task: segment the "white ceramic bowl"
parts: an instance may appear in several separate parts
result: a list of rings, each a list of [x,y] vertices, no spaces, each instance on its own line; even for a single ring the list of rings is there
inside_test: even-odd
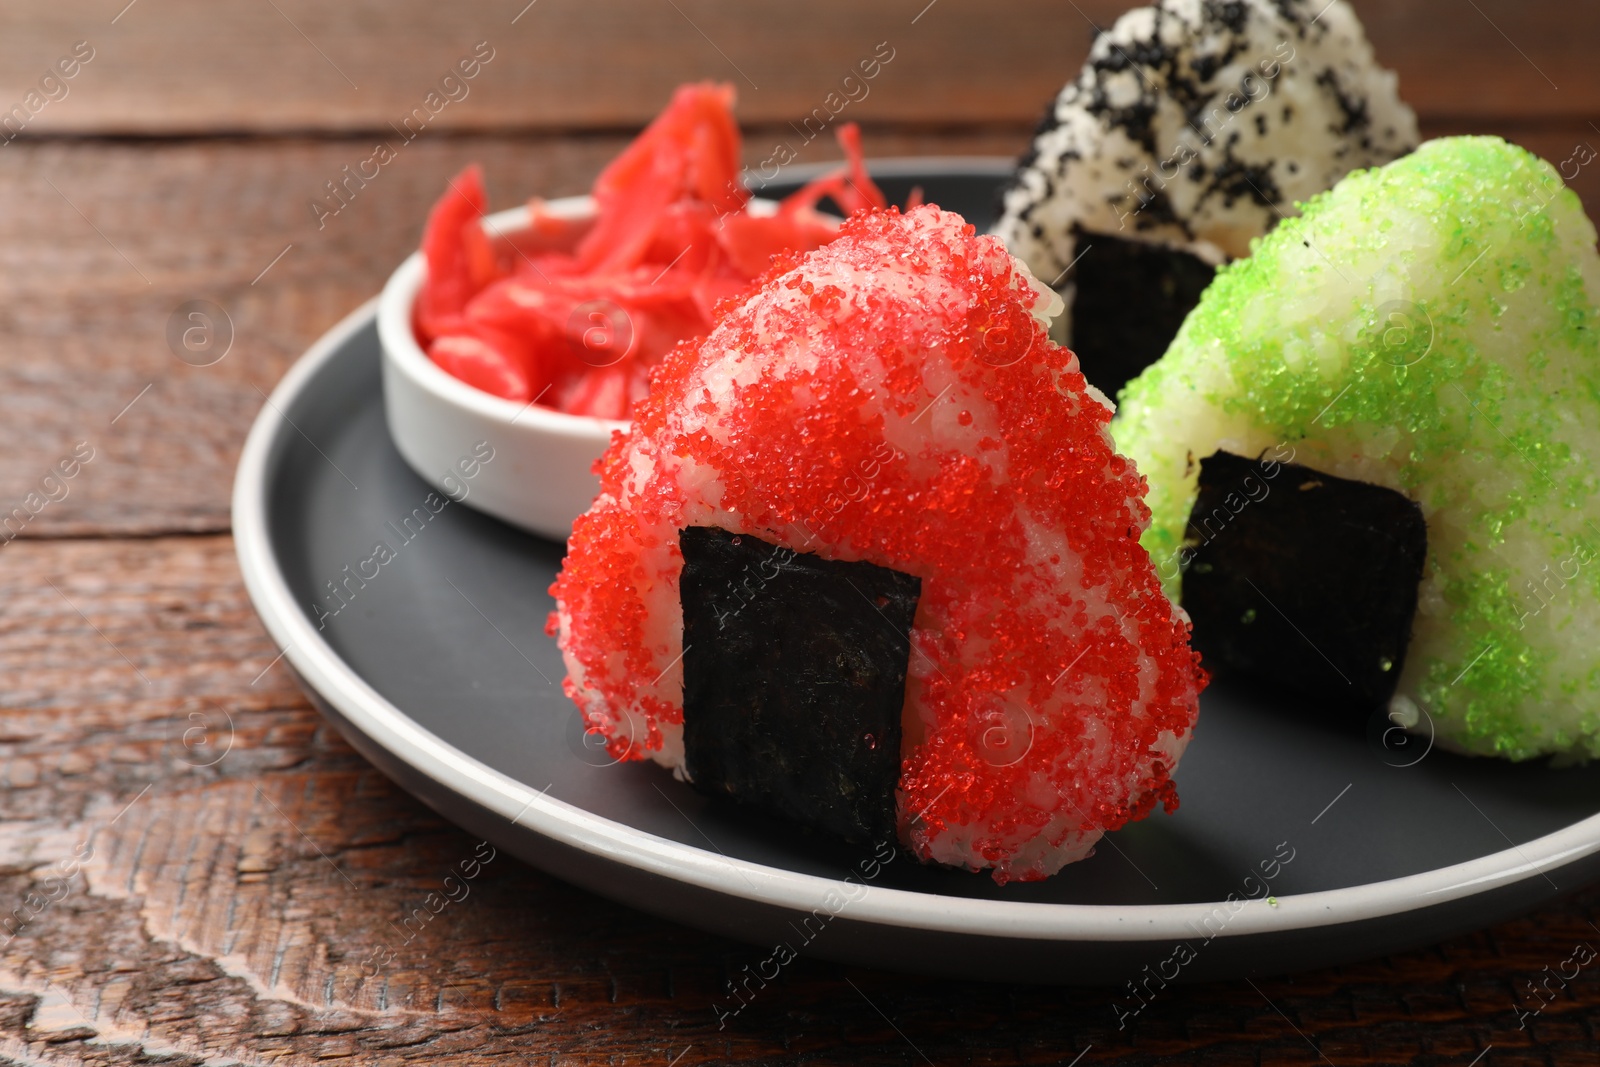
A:
[[[628,421],[567,414],[542,405],[506,400],[470,386],[434,364],[418,344],[412,326],[413,304],[426,276],[426,261],[420,251],[409,256],[391,276],[379,299],[377,325],[383,354],[382,373],[386,418],[391,437],[402,457],[426,483],[477,509],[542,536],[565,541],[576,518],[588,509],[599,489],[592,467],[610,442],[613,431],[628,429]],[[493,214],[482,221],[491,238],[505,238],[528,229],[529,211],[525,206]],[[555,217],[579,221],[593,217],[593,198],[581,196],[546,201],[545,210]],[[775,213],[777,203],[754,197],[746,208],[754,215]],[[474,451],[485,441],[493,451],[493,461],[476,465]],[[469,481],[462,476],[463,461],[476,471]]]
[[[406,259],[389,279],[380,297],[377,320],[383,356],[382,373],[386,418],[391,437],[404,460],[430,485],[457,498],[465,485],[465,503],[512,524],[549,538],[565,541],[574,519],[586,510],[598,492],[598,480],[590,469],[606,448],[614,430],[626,430],[628,422],[564,413],[541,405],[512,401],[486,393],[452,376],[432,362],[418,344],[412,326],[412,307],[426,275],[426,261],[419,251]],[[484,220],[485,230],[494,238],[527,229],[529,213],[525,206],[491,215]],[[548,201],[545,208],[554,216],[579,220],[593,215],[593,199],[585,195]],[[476,474],[467,482],[458,464],[472,461],[480,441],[493,448],[493,460],[478,466]]]

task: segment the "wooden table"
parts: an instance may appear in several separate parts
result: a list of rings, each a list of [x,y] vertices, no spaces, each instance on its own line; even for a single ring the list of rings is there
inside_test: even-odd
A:
[[[372,293],[409,248],[446,175],[473,159],[486,165],[493,205],[580,191],[681,80],[711,76],[736,84],[753,162],[884,41],[895,56],[848,115],[865,123],[868,155],[1019,152],[1042,105],[1084,57],[1092,22],[1109,23],[1122,0],[982,5],[966,0],[823,1],[770,9],[723,0],[499,0],[471,5],[287,0],[37,0],[0,9],[0,109],[22,102],[27,125],[0,150],[0,513],[39,490],[54,496],[0,551],[0,917],[0,1056],[17,1063],[397,1062],[693,1064],[718,1061],[849,1063],[1272,1063],[1600,1063],[1600,981],[1587,969],[1534,1017],[1528,988],[1585,942],[1600,946],[1595,892],[1495,929],[1387,960],[1286,978],[1172,989],[1119,1033],[1108,992],[959,984],[803,962],[720,1032],[710,1005],[754,950],[600,901],[502,856],[487,865],[470,898],[425,926],[376,979],[359,980],[367,958],[477,844],[388,783],[321,721],[280,665],[244,594],[229,535],[229,487],[242,436],[270,387],[311,340]],[[1431,133],[1498,132],[1557,162],[1600,140],[1596,5],[1545,0],[1357,0],[1373,40]],[[488,63],[336,216],[311,207],[480,45]],[[195,298],[223,305],[235,332],[227,358],[202,368],[174,359],[167,336],[174,309]],[[62,490],[45,472],[77,448],[94,456]],[[1600,217],[1600,165],[1587,165],[1572,182]],[[76,45],[79,62],[70,81],[42,80]]]

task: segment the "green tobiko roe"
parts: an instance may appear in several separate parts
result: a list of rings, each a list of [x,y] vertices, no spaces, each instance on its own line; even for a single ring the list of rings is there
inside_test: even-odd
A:
[[[1150,482],[1151,525],[1143,537],[1170,595],[1177,596],[1199,460],[1218,450],[1288,462],[1397,489],[1420,503],[1428,523],[1429,552],[1411,641],[1394,708],[1450,749],[1522,759],[1545,754],[1600,756],[1600,523],[1594,458],[1600,455],[1600,262],[1594,227],[1553,167],[1522,149],[1490,136],[1437,139],[1387,166],[1353,173],[1252,245],[1251,255],[1221,270],[1163,358],[1124,389],[1112,435]]]

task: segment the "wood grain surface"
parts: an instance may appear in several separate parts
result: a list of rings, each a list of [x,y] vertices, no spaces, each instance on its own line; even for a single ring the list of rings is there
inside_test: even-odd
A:
[[[814,0],[805,4],[752,4],[726,0],[512,0],[444,4],[413,0],[229,0],[224,17],[210,0],[61,0],[0,6],[0,101],[19,100],[53,62],[84,40],[96,51],[62,100],[43,109],[32,123],[35,133],[184,133],[383,129],[412,110],[452,66],[485,41],[495,54],[463,98],[442,110],[433,125],[453,130],[634,127],[649,119],[679,81],[710,76],[737,84],[746,122],[798,121],[883,41],[895,54],[850,113],[861,121],[975,124],[1033,122],[1047,100],[1080,66],[1095,26],[1107,26],[1129,6],[1124,0],[1013,0],[985,5],[967,0]],[[1600,27],[1600,7],[1582,0],[1354,0],[1380,59],[1400,72],[1403,94],[1423,116],[1593,119],[1600,107],[1600,82],[1592,74]]]
[[[1398,958],[1288,978],[1166,989],[1128,1030],[1118,1030],[1112,992],[938,982],[802,960],[721,1031],[712,1008],[726,980],[762,953],[612,905],[533,871],[445,824],[369,767],[307,706],[245,598],[228,537],[16,541],[0,551],[0,672],[5,676],[0,901],[28,920],[0,950],[0,1057],[22,1063],[393,1062],[694,1064],[715,1062],[1009,1064],[1090,1063],[1461,1064],[1493,1045],[1491,1064],[1584,1063],[1600,1039],[1600,987],[1585,975],[1519,1029],[1536,985],[1581,943],[1600,945],[1595,891],[1521,921]],[[446,874],[476,860],[475,874],[446,906],[436,902]]]
[[[523,0],[465,5],[287,0],[61,0],[0,6],[0,113],[80,40],[95,56],[0,154],[0,518],[67,456],[93,454],[0,556],[0,1062],[28,1064],[449,1063],[1282,1064],[1600,1064],[1600,970],[1586,969],[1542,1008],[1531,991],[1582,944],[1600,946],[1600,891],[1440,946],[1362,965],[1268,980],[1166,989],[1129,1029],[1118,1030],[1113,992],[949,983],[799,960],[723,1030],[712,1009],[727,980],[761,952],[608,904],[488,850],[399,791],[352,751],[306,703],[246,600],[228,534],[228,494],[239,447],[265,393],[313,339],[373,293],[417,240],[423,214],[449,174],[473,159],[485,164],[493,206],[581,191],[679,80],[711,76],[738,83],[752,162],[881,40],[896,53],[852,116],[866,123],[868,154],[1017,154],[1041,108],[1124,0],[747,5],[720,0]],[[1356,0],[1381,57],[1396,69],[1427,133],[1498,132],[1557,162],[1600,139],[1600,7],[1501,0]],[[480,40],[496,50],[470,88],[342,211],[319,226],[309,203]],[[227,354],[209,367],[178,360],[167,339],[174,311],[193,299],[221,305],[233,327]],[[435,911],[443,877],[475,863],[468,894]],[[1586,166],[1571,184],[1600,216],[1600,166]]]

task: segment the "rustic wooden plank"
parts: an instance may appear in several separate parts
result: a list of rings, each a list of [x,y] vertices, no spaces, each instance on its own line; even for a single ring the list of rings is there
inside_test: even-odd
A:
[[[1596,892],[1485,933],[1384,961],[1287,978],[1161,990],[1130,1029],[1118,1030],[1114,990],[1055,990],[926,980],[806,961],[792,963],[723,1030],[711,1005],[726,998],[724,982],[766,954],[610,905],[499,855],[481,864],[468,892],[421,922],[446,872],[488,853],[378,776],[312,712],[281,665],[264,671],[277,652],[251,614],[226,536],[14,543],[0,554],[0,760],[0,917],[20,908],[28,924],[0,945],[0,1059],[25,1063],[355,1062],[680,1063],[1048,1064],[1066,1062],[1091,1045],[1081,1064],[1323,1063],[1354,1064],[1405,1062],[1467,1063],[1492,1043],[1496,1062],[1573,1062],[1595,1042],[1600,986],[1587,970],[1520,1030],[1518,1012],[1537,1006],[1526,990],[1595,935]],[[62,889],[50,880],[84,856]]]
[[[494,58],[430,124],[456,130],[637,127],[655,113],[678,82],[709,77],[737,84],[745,122],[788,123],[806,115],[882,42],[893,59],[846,110],[863,121],[934,123],[1031,122],[1085,56],[1093,24],[1109,25],[1130,0],[1015,0],[999,7],[966,0],[888,0],[875,4],[820,0],[803,5],[749,5],[730,0],[691,0],[644,4],[618,0],[488,0],[450,4],[412,0],[357,0],[336,5],[303,0],[218,5],[204,0],[33,0],[0,6],[0,109],[24,100],[52,63],[86,40],[95,56],[67,86],[68,96],[39,108],[26,133],[185,133],[384,129],[418,107],[446,71],[485,41]],[[1400,71],[1404,93],[1424,116],[1557,117],[1592,119],[1600,112],[1600,81],[1592,77],[1592,47],[1600,35],[1600,6],[1502,0],[1356,0],[1382,61]]]
[[[896,56],[849,116],[869,121],[868,153],[1016,152],[1042,103],[1083,56],[1090,18],[1106,22],[1124,0],[1012,4],[1011,15],[957,0],[749,9],[720,0],[654,5],[540,0],[512,27],[525,2],[425,7],[414,0],[214,5],[192,0],[69,0],[0,9],[0,110],[78,40],[92,40],[97,56],[29,128],[29,135],[377,130],[420,102],[435,74],[486,39],[498,50],[464,102],[453,105],[349,208],[318,231],[306,206],[325,180],[370,152],[369,137],[139,144],[16,141],[0,158],[0,515],[85,441],[96,454],[0,558],[0,916],[24,909],[30,925],[0,943],[0,1061],[21,1063],[390,1062],[671,1063],[1063,1063],[1180,1063],[1476,1063],[1586,1063],[1599,1040],[1600,987],[1588,968],[1539,1013],[1530,991],[1581,944],[1600,945],[1597,891],[1492,931],[1388,960],[1285,979],[1165,990],[1127,1031],[1117,1028],[1112,991],[1055,991],[937,982],[799,961],[722,1030],[711,1010],[727,979],[765,954],[615,907],[497,856],[463,899],[405,939],[394,931],[478,844],[394,789],[310,711],[252,616],[225,536],[71,541],[38,538],[222,530],[237,446],[265,391],[314,336],[371,293],[416,239],[423,211],[450,172],[474,157],[487,163],[496,207],[532,192],[577,193],[681,78],[709,76],[738,80],[757,147],[818,103],[864,45],[890,40]],[[1600,11],[1505,0],[1359,0],[1373,38],[1429,132],[1503,132],[1556,162],[1600,138],[1589,57]],[[236,346],[216,367],[186,367],[166,352],[165,323],[175,306],[194,297],[218,300],[235,318]],[[63,898],[33,912],[49,874],[93,846]],[[1600,213],[1600,168],[1589,164],[1572,181],[1593,214]],[[540,137],[528,131],[580,127],[600,133]],[[365,962],[387,947],[395,954],[372,976]]]
[[[0,154],[0,325],[0,427],[0,516],[9,515],[81,441],[95,457],[23,529],[24,537],[226,530],[229,487],[242,438],[265,393],[314,338],[380,288],[389,271],[415,245],[425,211],[449,174],[473,159],[486,165],[493,205],[506,207],[534,191],[555,195],[581,192],[625,139],[602,137],[424,137],[414,142],[340,213],[319,230],[309,205],[326,181],[372,150],[365,140],[226,141],[141,145],[94,143],[19,144]],[[236,332],[233,350],[213,367],[181,363],[166,346],[166,323],[179,304],[206,298],[228,309]],[[1015,153],[1028,141],[1025,127],[999,127],[980,134],[868,132],[869,154]],[[1514,134],[1533,150],[1559,163],[1580,143],[1600,144],[1584,124]],[[1600,162],[1580,169],[1573,185],[1600,217]],[[783,130],[764,128],[749,135],[753,162]],[[802,161],[826,158],[834,149],[818,141]],[[1430,132],[1484,128],[1459,124]]]

